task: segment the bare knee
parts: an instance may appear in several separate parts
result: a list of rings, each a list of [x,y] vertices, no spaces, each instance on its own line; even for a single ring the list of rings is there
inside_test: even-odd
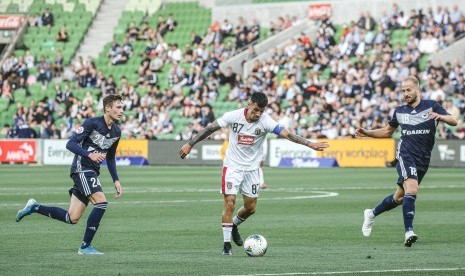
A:
[[[78,215],[72,213],[68,213],[69,217],[69,224],[77,224],[80,219],[80,217],[82,216]]]

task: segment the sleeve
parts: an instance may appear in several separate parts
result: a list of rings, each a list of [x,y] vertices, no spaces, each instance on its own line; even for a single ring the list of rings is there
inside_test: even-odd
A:
[[[89,137],[89,136],[92,131],[92,121],[90,120],[86,120],[83,124],[83,125],[77,128],[76,132],[66,144],[66,148],[72,152],[72,153],[87,157],[89,154],[89,152],[82,148],[79,144],[81,142],[86,138]]]
[[[265,114],[261,116],[264,116],[265,118],[264,123],[264,127],[266,132],[271,133],[271,132],[277,135],[281,134],[280,133],[284,128],[285,127],[281,126],[273,119],[267,114]]]
[[[393,127],[397,128],[399,125],[397,118],[397,110],[396,108],[392,116],[388,122],[388,124],[392,127]]]
[[[217,121],[220,127],[223,128],[227,127],[228,126],[233,123],[234,123],[235,120],[234,111],[230,111],[232,112],[226,112],[224,115],[217,119]]]
[[[433,104],[432,110],[433,108],[433,112],[435,112],[441,115],[450,115],[439,103],[435,102]]]
[[[120,180],[119,179],[116,168],[116,159],[115,161],[116,150],[119,143],[119,138],[112,146],[108,152],[106,158],[107,166],[111,176],[113,180],[113,182]]]

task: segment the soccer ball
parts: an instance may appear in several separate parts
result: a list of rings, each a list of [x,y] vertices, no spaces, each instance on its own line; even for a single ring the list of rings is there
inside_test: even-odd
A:
[[[262,256],[266,253],[268,246],[266,239],[262,236],[257,234],[252,234],[245,240],[244,244],[244,248],[247,255],[251,257],[257,257]]]

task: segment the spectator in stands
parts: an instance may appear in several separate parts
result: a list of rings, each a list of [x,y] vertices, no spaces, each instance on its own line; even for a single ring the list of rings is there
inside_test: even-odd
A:
[[[65,26],[62,26],[56,37],[56,41],[59,42],[68,42],[68,35],[67,30]]]
[[[375,27],[376,23],[374,19],[370,14],[369,12],[362,12],[357,24],[359,27],[368,31],[373,31]]]
[[[45,56],[42,55],[40,60],[38,64],[37,63],[37,68],[39,72],[37,79],[37,80],[42,82],[43,86],[48,85],[48,84],[51,80],[51,68],[50,64],[46,61]]]
[[[168,30],[170,31],[174,31],[174,30],[177,25],[177,21],[175,19],[173,14],[171,13],[170,13],[167,20],[166,21],[167,27],[168,25]]]
[[[31,27],[41,27],[43,26],[43,22],[42,17],[40,14],[41,13],[36,13],[36,15],[34,16],[30,16],[28,20],[28,25]]]
[[[49,8],[45,8],[45,11],[43,15],[42,16],[42,20],[43,26],[52,27],[54,24],[54,17],[52,13],[50,12]]]

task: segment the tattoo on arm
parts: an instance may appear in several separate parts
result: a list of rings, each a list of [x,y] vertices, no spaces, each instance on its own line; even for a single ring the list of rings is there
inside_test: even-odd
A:
[[[192,147],[198,142],[203,140],[209,136],[213,133],[221,128],[216,120],[211,124],[209,125],[200,132],[187,143]]]
[[[301,144],[307,146],[311,145],[309,144],[311,143],[304,138],[295,134],[291,133],[289,133],[288,138],[291,141],[295,143]]]

